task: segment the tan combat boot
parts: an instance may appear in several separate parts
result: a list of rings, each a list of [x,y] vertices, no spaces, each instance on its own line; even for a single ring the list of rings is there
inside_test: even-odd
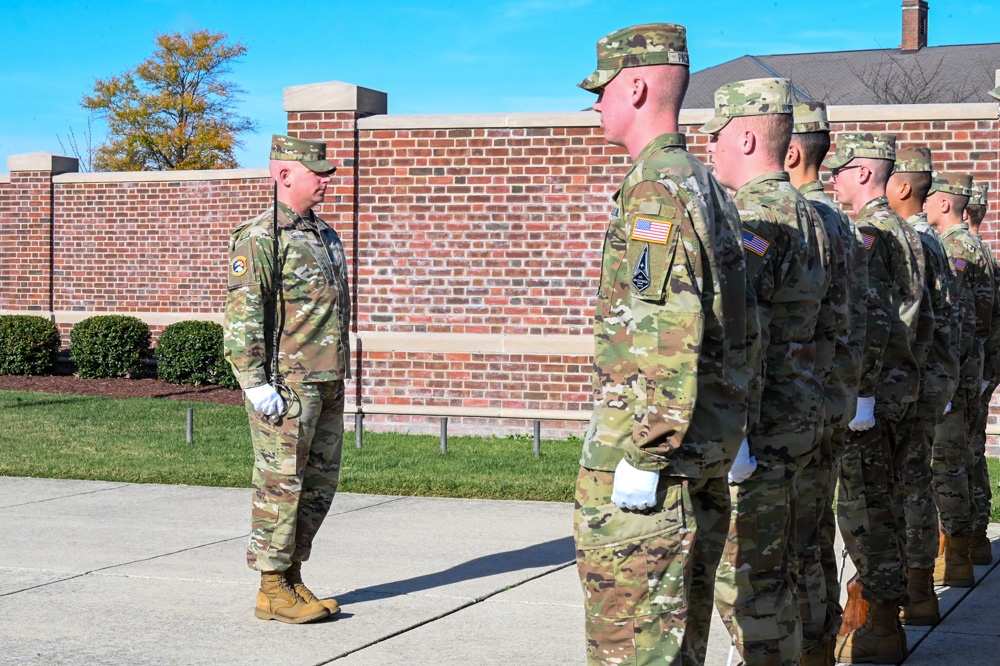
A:
[[[906,635],[899,619],[899,606],[869,602],[867,606],[867,614],[864,624],[850,633],[838,637],[834,656],[838,663],[858,663],[895,664],[902,662],[908,655]]]
[[[261,579],[261,586],[257,596],[255,614],[257,618],[295,624],[307,623],[328,617],[329,612],[323,605],[317,602],[308,602],[299,597],[286,580],[283,572],[262,572]]]
[[[973,565],[969,555],[969,536],[956,537],[945,535],[944,553],[935,560],[933,583],[938,586],[945,585],[953,587],[972,587],[975,581]]]
[[[938,600],[934,591],[932,568],[908,568],[908,582],[907,586],[910,603],[900,610],[900,619],[903,624],[919,626],[932,626],[937,624],[940,620]]]
[[[969,545],[969,552],[973,565],[988,565],[992,563],[992,550],[991,543],[986,534],[986,528],[974,530],[970,538]]]
[[[318,602],[328,610],[331,616],[340,612],[340,607],[336,599],[319,599],[304,585],[301,575],[301,562],[293,562],[289,568],[285,571],[285,578],[299,596],[304,600],[308,602]]]

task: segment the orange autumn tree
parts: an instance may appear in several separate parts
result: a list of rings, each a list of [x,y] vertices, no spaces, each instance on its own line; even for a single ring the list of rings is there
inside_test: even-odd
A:
[[[233,64],[248,51],[242,43],[228,44],[227,35],[204,30],[184,35],[177,33],[157,35],[153,55],[123,75],[95,81],[93,95],[84,95],[81,105],[106,121],[108,129],[106,141],[94,149],[93,166],[95,171],[192,170],[233,168],[239,166],[233,151],[243,143],[238,139],[242,133],[256,130],[256,122],[236,113],[237,102],[244,91],[227,78]]]

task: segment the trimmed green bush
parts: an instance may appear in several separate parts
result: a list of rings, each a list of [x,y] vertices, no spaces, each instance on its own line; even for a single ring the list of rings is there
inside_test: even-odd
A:
[[[239,386],[229,364],[225,359],[223,353],[223,327],[217,323],[206,321],[186,320],[167,326],[162,332],[158,340],[156,351],[158,379],[177,384],[194,384],[213,383],[233,390]]]
[[[91,378],[125,377],[139,374],[142,368],[142,361],[148,354],[151,337],[148,326],[141,320],[135,317],[120,315],[100,315],[81,320],[71,331],[70,352],[80,377]]]
[[[0,315],[0,375],[37,375],[51,373],[54,369],[60,347],[60,336],[55,323],[41,316],[29,315]]]

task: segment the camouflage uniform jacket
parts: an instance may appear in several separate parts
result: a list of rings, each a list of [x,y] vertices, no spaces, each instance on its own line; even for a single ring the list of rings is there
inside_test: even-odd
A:
[[[279,344],[279,372],[287,382],[323,382],[340,380],[350,376],[349,357],[349,326],[351,305],[344,248],[336,232],[313,214],[304,219],[283,203],[278,203],[278,216],[281,287],[278,291],[281,334]],[[274,309],[273,211],[269,210],[235,228],[229,243],[230,264],[224,330],[225,356],[232,366],[237,379],[244,389],[272,382]]]
[[[931,342],[915,352],[915,359],[921,368],[920,402],[942,409],[952,399],[957,384],[960,367],[959,362],[959,312],[957,287],[951,262],[938,234],[929,224],[925,213],[920,213],[907,219],[911,227],[919,233],[922,242],[926,269],[927,296],[933,316],[933,328]]]
[[[935,315],[927,276],[926,257],[924,246],[920,235],[907,220],[901,220],[900,227],[907,239],[911,253],[915,260],[920,279],[918,287],[919,291],[919,301],[914,319],[910,329],[911,337],[909,341],[910,349],[919,372],[918,383],[918,398],[920,389],[919,385],[923,380],[924,373],[923,368],[934,334],[935,324]]]
[[[950,227],[940,234],[942,241],[952,260],[958,287],[961,312],[961,332],[960,351],[961,367],[958,386],[975,391],[977,395],[981,389],[980,382],[983,377],[984,357],[990,332],[989,328],[992,320],[993,292],[993,282],[988,260],[983,254],[982,246],[970,232],[965,222]]]
[[[742,186],[734,197],[742,222],[748,280],[757,296],[757,311],[760,328],[763,387],[759,394],[750,396],[750,415],[759,414],[759,421],[747,427],[750,438],[761,423],[772,429],[778,424],[785,424],[794,433],[801,425],[821,422],[824,398],[820,375],[832,368],[834,349],[835,323],[828,317],[821,318],[821,302],[827,292],[830,278],[825,266],[830,264],[822,221],[813,207],[791,184],[786,172],[770,172],[757,177]],[[827,359],[818,361],[817,339],[825,341]]]
[[[978,235],[972,235],[978,244],[983,255],[986,260],[994,284],[992,306],[989,329],[989,335],[984,345],[984,356],[983,379],[992,383],[1000,372],[1000,294],[998,290],[1000,286],[1000,268],[994,254]]]
[[[864,298],[867,285],[867,266],[862,262],[860,271],[856,270],[856,257],[864,258],[861,241],[848,217],[826,194],[821,181],[813,181],[800,186],[799,191],[812,205],[823,220],[830,246],[832,264],[830,284],[826,299],[835,314],[835,343],[833,367],[829,377],[824,383],[825,413],[826,422],[834,427],[844,428],[853,416],[856,403],[862,345],[864,341]]]
[[[991,320],[991,349],[996,349],[993,356],[984,360],[984,372],[983,379],[987,380],[994,384],[1000,381],[1000,264],[993,252],[982,242],[985,255],[990,263],[994,281],[994,302]]]
[[[861,365],[861,384],[858,388],[858,395],[875,397],[875,413],[901,416],[907,404],[916,401],[920,385],[920,373],[909,345],[916,339],[916,325],[923,285],[920,269],[907,234],[903,229],[904,220],[893,211],[885,196],[873,199],[861,207],[855,220],[868,253],[868,321],[865,333],[866,343]]]
[[[731,200],[704,165],[685,150],[684,135],[672,133],[659,136],[641,151],[616,194],[604,243],[600,281],[594,327],[596,404],[583,447],[581,465],[589,469],[613,471],[623,456],[636,468],[692,478],[717,478],[726,475],[744,434],[746,414],[746,288],[744,263],[739,238],[739,220]]]

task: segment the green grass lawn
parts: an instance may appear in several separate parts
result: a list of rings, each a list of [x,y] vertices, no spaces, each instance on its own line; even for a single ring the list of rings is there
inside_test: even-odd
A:
[[[159,399],[112,399],[74,395],[0,391],[0,475],[237,487],[249,487],[253,458],[246,415],[243,408]],[[345,435],[341,490],[348,492],[480,498],[572,501],[580,450],[579,441],[542,440],[540,459],[533,456],[531,437],[509,439],[451,436],[446,456],[440,453],[440,436],[365,432],[363,450],[357,451],[353,431]],[[186,444],[186,408],[194,407],[194,444]]]
[[[253,458],[244,408],[156,399],[110,399],[77,395],[0,391],[0,475],[236,487],[249,487]],[[533,458],[531,436],[515,438],[448,437],[448,454],[441,455],[439,436],[365,432],[363,450],[356,450],[353,431],[345,435],[341,490],[345,492],[479,498],[572,501],[580,449],[579,441],[543,440],[540,459]],[[990,520],[1000,523],[1000,494],[995,485],[1000,476],[1000,460],[988,459],[994,493]],[[186,444],[186,408],[194,407],[194,445]]]

